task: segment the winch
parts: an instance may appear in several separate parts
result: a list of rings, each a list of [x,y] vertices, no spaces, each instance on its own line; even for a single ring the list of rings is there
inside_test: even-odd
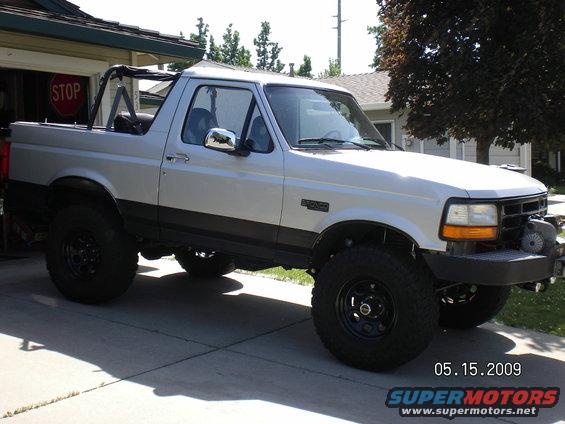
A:
[[[561,230],[561,226],[556,217],[551,215],[544,216],[546,217],[536,216],[530,217],[525,225],[520,242],[520,246],[522,251],[529,253],[553,257],[556,259],[555,266],[554,275],[564,275],[565,258],[563,249],[556,249],[558,237],[558,234]],[[554,279],[545,279],[547,280],[529,282],[520,284],[520,287],[530,291],[541,292],[547,289],[549,283],[554,281]]]
[[[529,219],[525,226],[520,242],[522,250],[529,253],[540,254],[547,256],[551,255],[556,243],[558,226],[555,217],[551,217],[547,220],[541,217],[534,217]]]

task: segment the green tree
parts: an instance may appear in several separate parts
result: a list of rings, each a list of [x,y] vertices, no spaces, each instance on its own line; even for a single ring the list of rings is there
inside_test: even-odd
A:
[[[218,46],[215,42],[214,38],[211,34],[210,36],[208,50],[206,54],[206,58],[209,60],[219,62],[223,62],[220,46]]]
[[[197,42],[200,48],[206,50],[208,41],[209,25],[204,23],[203,18],[199,17],[197,21],[196,29],[197,27],[197,33],[190,33],[190,40]]]
[[[341,73],[341,68],[337,59],[329,59],[328,68],[318,74],[318,78],[325,78],[339,76],[343,73]]]
[[[270,40],[271,30],[270,22],[263,21],[258,35],[253,41],[256,48],[257,61],[256,64],[257,69],[274,71],[275,72],[281,72],[284,68],[285,65],[280,61],[279,57],[282,50],[278,43],[273,42]]]
[[[381,69],[381,61],[383,44],[382,39],[383,34],[386,30],[386,26],[383,24],[379,24],[379,25],[367,27],[368,33],[374,36],[376,45],[373,61],[370,66],[376,69]]]
[[[262,70],[267,69],[269,62],[269,45],[270,43],[269,38],[271,30],[269,22],[261,22],[261,28],[257,38],[254,38],[253,42],[256,48],[256,54],[257,58],[256,65],[257,69],[261,69]]]
[[[243,46],[242,46],[238,49],[236,63],[238,66],[247,67],[251,67],[253,66],[251,60],[251,51],[247,49]]]
[[[251,67],[251,52],[246,48],[240,44],[240,35],[239,31],[233,29],[233,24],[229,24],[224,33],[223,38],[223,43],[220,47],[221,58],[221,62],[232,65]]]
[[[303,62],[299,67],[296,73],[296,75],[309,78],[312,78],[312,70],[311,57],[306,55],[304,55],[303,60]]]
[[[452,137],[460,141],[475,139],[477,143],[477,161],[485,164],[489,162],[489,148],[493,144],[509,148],[516,144],[533,143],[565,146],[565,108],[563,98],[563,77],[565,69],[565,3],[561,0],[493,0],[485,2],[446,2],[442,0],[378,0],[380,20],[388,28],[382,35],[381,66],[389,71],[390,81],[387,97],[392,103],[392,111],[407,110],[407,130],[417,138],[435,138],[442,144]]]

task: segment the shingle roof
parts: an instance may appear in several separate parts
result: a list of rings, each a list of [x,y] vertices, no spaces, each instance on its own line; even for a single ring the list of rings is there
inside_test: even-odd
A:
[[[376,103],[382,103],[386,102],[385,95],[388,89],[389,79],[388,72],[384,71],[377,71],[370,73],[358,74],[324,78],[318,80],[331,84],[337,85],[347,89],[351,92],[361,105]]]
[[[39,9],[43,8],[49,11],[62,14],[78,16],[85,17],[93,17],[79,9],[80,7],[66,0],[32,0],[35,4],[39,6],[34,9]]]

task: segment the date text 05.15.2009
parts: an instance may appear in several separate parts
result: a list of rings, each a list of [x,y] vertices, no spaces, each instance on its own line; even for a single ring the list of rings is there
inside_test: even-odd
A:
[[[520,376],[522,373],[522,364],[519,362],[488,362],[484,364],[476,362],[464,362],[460,363],[446,362],[437,362],[434,366],[434,372],[436,376]]]

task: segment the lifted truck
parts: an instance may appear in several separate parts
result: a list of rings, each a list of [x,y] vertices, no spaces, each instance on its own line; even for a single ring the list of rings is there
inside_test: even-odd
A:
[[[130,287],[136,272],[138,253],[153,259],[172,253],[191,277],[217,277],[239,268],[255,270],[279,265],[306,269],[316,279],[312,294],[312,318],[322,342],[338,359],[357,367],[373,370],[387,370],[413,359],[427,347],[438,325],[469,329],[493,318],[506,302],[512,284],[535,289],[545,286],[563,255],[563,246],[557,242],[558,223],[547,214],[547,189],[539,181],[510,171],[466,162],[400,151],[384,140],[349,93],[342,88],[310,80],[263,74],[200,68],[172,74],[118,65],[105,72],[87,126],[20,122],[11,125],[10,148],[4,147],[4,176],[7,180],[6,210],[49,225],[46,261],[53,282],[65,297],[77,302],[100,303],[121,295]],[[172,87],[155,117],[136,113],[120,81],[124,77],[170,81]],[[118,90],[105,127],[93,126],[108,82],[117,80]],[[130,113],[116,113],[122,97]]]

